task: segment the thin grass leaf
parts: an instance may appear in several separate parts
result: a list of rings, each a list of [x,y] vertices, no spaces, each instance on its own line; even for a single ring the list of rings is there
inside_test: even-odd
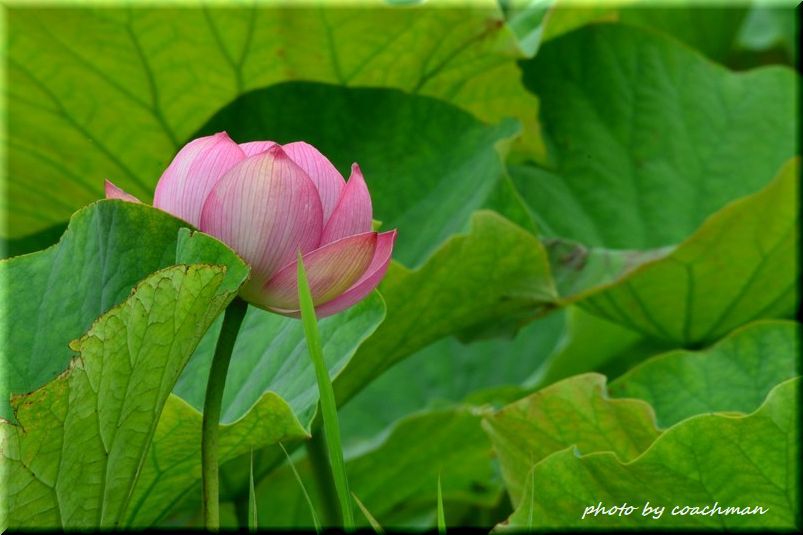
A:
[[[250,454],[249,488],[248,519],[248,527],[250,532],[256,532],[258,526],[257,513],[257,507],[255,487],[253,463],[253,448]]]
[[[355,501],[365,517],[368,521],[374,531],[378,534],[383,535],[384,531],[380,524],[378,522],[359,499],[353,491],[351,493]]]
[[[331,468],[343,519],[343,525],[346,530],[352,530],[355,525],[342,448],[334,393],[324,359],[313,302],[300,251],[298,251],[297,276],[301,316],[310,355],[312,359],[318,383],[324,430]]]
[[[313,523],[316,533],[321,533],[321,525],[312,501],[300,476],[289,454],[283,444],[280,441],[279,444],[287,459],[291,469],[301,489],[305,499],[307,502],[312,518]]]
[[[529,470],[528,478],[530,485],[530,494],[528,502],[529,503],[528,520],[527,527],[529,531],[533,529],[534,502],[535,486],[535,478],[534,473],[535,467],[534,463],[530,471]]]
[[[438,477],[437,498],[437,523],[438,531],[441,535],[446,533],[446,524],[445,517],[442,494],[441,482],[440,473]]]

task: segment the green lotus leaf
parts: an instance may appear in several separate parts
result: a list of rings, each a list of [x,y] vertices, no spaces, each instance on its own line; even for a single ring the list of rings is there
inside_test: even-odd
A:
[[[317,385],[301,322],[249,306],[233,351],[222,402],[219,459],[224,462],[283,441],[309,438],[319,399]],[[126,518],[127,525],[147,527],[158,521],[189,493],[196,491],[200,500],[198,484],[201,478],[201,420],[205,389],[215,345],[220,329],[220,319],[207,333],[180,378],[164,409]],[[321,320],[319,326],[326,364],[333,379],[343,372],[355,351],[383,320],[385,311],[383,299],[375,291],[367,299],[343,312]]]
[[[277,3],[232,9],[195,2],[179,7],[50,7],[45,10],[16,5],[8,9],[8,198],[3,201],[0,219],[8,222],[6,237],[19,237],[64,221],[76,209],[101,196],[104,177],[142,199],[149,200],[159,176],[179,147],[222,107],[249,91],[287,81],[307,80],[353,87],[384,87],[443,99],[493,124],[508,116],[521,118],[531,151],[543,151],[537,134],[536,99],[522,87],[516,60],[523,55],[495,0],[461,6],[447,0],[431,2],[425,7],[396,5],[380,0],[370,0],[330,10],[323,2],[294,7]]]
[[[425,527],[432,527],[437,493],[437,482],[440,474],[444,498],[448,503],[477,504],[487,507],[497,502],[498,494],[490,453],[490,443],[480,428],[481,413],[466,407],[453,407],[415,415],[399,420],[372,448],[354,454],[345,460],[350,488],[385,529],[400,529],[416,527],[416,518],[431,516],[430,522],[424,521]],[[285,465],[263,480],[256,489],[259,505],[260,526],[274,529],[308,527],[313,525],[308,506],[289,466]],[[295,465],[315,505],[320,511],[322,495],[315,484],[309,459],[295,460]],[[357,519],[367,528],[367,520]]]
[[[697,352],[678,350],[665,353],[644,362],[611,382],[608,389],[611,396],[643,399],[652,405],[656,413],[659,426],[667,428],[693,415],[721,411],[730,411],[748,413],[756,409],[775,385],[798,375],[799,337],[800,325],[794,322],[765,320],[749,324],[734,331],[713,346]]]
[[[498,145],[509,145],[511,137],[520,130],[514,121],[508,120],[492,126],[481,122],[464,111],[436,99],[402,93],[398,90],[354,88],[307,82],[294,82],[250,92],[218,111],[196,134],[202,136],[225,130],[236,140],[271,139],[281,143],[303,140],[313,145],[329,158],[345,178],[349,177],[353,162],[359,164],[370,190],[374,216],[382,222],[382,229],[399,229],[393,254],[395,259],[410,267],[420,266],[449,236],[464,230],[472,213],[490,203],[506,178]]]
[[[237,286],[227,285],[226,266],[193,264],[169,267],[146,278],[123,303],[111,309],[98,319],[83,336],[69,345],[76,355],[62,374],[33,392],[12,398],[12,404],[18,424],[0,421],[0,437],[4,482],[4,502],[0,527],[45,527],[63,528],[118,527],[124,525],[124,515],[158,423],[160,412],[179,374],[206,330],[215,318],[236,295]]]
[[[684,486],[676,481],[659,490],[650,488],[652,479],[642,475],[599,476],[600,480],[581,491],[563,483],[574,479],[541,471],[557,458],[591,460],[597,456],[611,456],[625,472],[645,460],[665,437],[704,414],[718,414],[732,418],[758,410],[778,385],[797,376],[798,324],[787,321],[760,321],[738,329],[716,344],[699,352],[671,351],[647,360],[605,387],[605,378],[592,374],[576,376],[550,386],[486,417],[484,424],[502,464],[506,485],[517,509],[509,522],[514,527],[539,526],[564,527],[576,525],[578,516],[563,508],[561,514],[540,516],[539,508],[550,510],[596,492],[600,498],[587,505],[594,506],[605,499],[610,488],[622,485],[632,494],[626,501],[632,505],[642,494],[653,503],[660,501],[649,496],[681,496]],[[664,472],[678,475],[691,473],[679,459],[678,464],[661,467]],[[641,429],[654,440],[631,440],[629,436]],[[609,518],[610,526],[631,525],[633,519]],[[704,448],[714,431],[699,438],[699,447]],[[592,411],[575,408],[586,407],[589,398],[597,404]],[[785,467],[786,461],[772,457],[776,468]],[[618,415],[619,426],[610,425],[612,413]],[[767,446],[773,442],[757,437],[756,441]],[[733,461],[732,470],[739,471],[742,465]],[[562,498],[558,498],[557,487],[565,491]]]
[[[591,312],[649,336],[687,346],[713,342],[735,328],[756,319],[789,317],[793,314],[797,301],[798,261],[796,251],[799,215],[796,201],[799,184],[798,160],[791,160],[764,190],[732,203],[708,219],[699,230],[675,248],[665,250],[664,254],[635,266],[612,280],[570,298]]]
[[[6,260],[0,262],[0,287],[3,291],[0,303],[0,319],[5,331],[4,343],[0,349],[0,364],[4,380],[0,382],[0,417],[12,418],[8,403],[9,393],[20,394],[32,391],[48,382],[66,369],[73,354],[67,344],[83,334],[99,316],[124,300],[137,283],[153,272],[177,263],[218,263],[230,266],[227,277],[237,285],[247,276],[242,263],[231,250],[213,239],[199,234],[197,239],[188,240],[189,234],[179,233],[187,224],[159,210],[146,206],[114,200],[103,200],[76,212],[59,243],[43,251]],[[178,250],[179,238],[194,245],[184,255]]]
[[[496,338],[480,340],[465,344],[452,337],[439,340],[406,358],[378,377],[346,404],[340,412],[341,427],[344,439],[352,448],[363,449],[380,437],[401,418],[423,411],[440,409],[460,404],[471,405],[506,404],[524,395],[526,387],[534,383],[534,376],[558,343],[564,333],[565,315],[559,311],[526,325],[512,338]]]
[[[768,67],[735,74],[672,40],[631,26],[612,24],[589,25],[545,44],[536,57],[523,63],[525,84],[542,100],[541,117],[553,164],[550,169],[528,166],[514,167],[510,172],[546,236],[570,239],[591,247],[645,250],[678,244],[692,234],[709,217],[730,202],[766,187],[787,160],[796,155],[797,107],[795,93],[798,77],[790,68]]]
[[[632,399],[612,400],[608,398],[605,377],[598,374],[585,374],[561,381],[510,405],[485,418],[483,425],[490,436],[501,463],[507,489],[516,508],[523,502],[528,475],[534,466],[556,452],[572,447],[584,454],[599,451],[611,451],[624,460],[636,458],[661,434],[656,427],[652,409],[645,401]]]
[[[552,455],[533,467],[521,464],[520,469],[530,474],[520,506],[500,528],[526,529],[553,528],[687,528],[742,529],[746,528],[793,529],[799,527],[799,487],[797,476],[799,468],[798,417],[797,402],[799,379],[789,379],[771,390],[764,404],[751,415],[705,414],[687,419],[668,429],[641,456],[626,460],[610,450],[587,453],[567,448]],[[612,506],[632,506],[629,514],[593,514],[594,508],[600,506],[609,511]],[[648,514],[646,506],[663,509]]]
[[[610,378],[618,376],[634,364],[654,355],[673,348],[673,345],[647,337],[642,334],[624,327],[619,324],[589,313],[580,307],[573,305],[566,308],[564,329],[556,346],[532,378],[529,384],[536,387],[543,387],[576,374],[595,371],[605,374]]]
[[[550,309],[556,297],[543,246],[534,236],[493,212],[481,211],[473,216],[468,234],[452,236],[424,265],[412,271],[396,263],[392,264],[380,288],[388,309],[386,319],[373,335],[360,347],[346,370],[335,382],[335,390],[341,404],[394,364],[439,339],[469,329],[488,329],[498,325],[522,325]]]
[[[619,22],[654,29],[683,42],[691,48],[713,60],[728,65],[734,55],[737,39],[747,18],[748,4],[731,4],[727,3],[703,5],[693,0],[670,0],[657,5],[646,0],[642,0],[633,3],[619,10]]]

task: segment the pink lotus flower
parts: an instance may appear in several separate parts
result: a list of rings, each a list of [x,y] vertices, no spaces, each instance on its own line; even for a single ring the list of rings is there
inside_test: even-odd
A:
[[[380,233],[372,232],[372,205],[370,195],[358,165],[353,163],[349,182],[345,181],[328,159],[308,143],[296,142],[281,146],[269,140],[238,144],[223,132],[194,140],[182,148],[162,175],[155,189],[153,205],[182,219],[231,246],[252,268],[250,280],[240,289],[240,295],[251,304],[284,315],[299,317],[296,277],[297,251],[301,251],[317,313],[320,318],[336,313],[360,301],[374,289],[384,276],[390,261],[396,230]],[[106,197],[141,202],[106,180]]]

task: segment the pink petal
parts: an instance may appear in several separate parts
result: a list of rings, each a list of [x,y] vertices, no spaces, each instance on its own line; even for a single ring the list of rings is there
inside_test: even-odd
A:
[[[316,308],[317,318],[327,317],[350,307],[362,300],[375,289],[384,277],[391,260],[392,249],[398,232],[394,230],[378,235],[375,253],[371,263],[359,280],[344,293],[332,300]],[[268,307],[272,311],[289,317],[300,318],[300,311],[296,309],[285,309],[273,307]]]
[[[323,207],[324,225],[328,221],[337,204],[345,185],[343,178],[330,161],[312,146],[304,142],[294,142],[282,146],[287,153],[301,168],[305,170],[317,187]]]
[[[272,141],[255,141],[251,142],[243,143],[239,144],[240,149],[244,152],[247,157],[252,156],[266,151],[273,146],[277,144]]]
[[[207,196],[219,179],[236,164],[244,159],[245,155],[238,145],[231,140],[224,131],[211,136],[203,137],[192,141],[182,148],[162,175],[156,187],[154,198],[154,206],[170,213],[198,227],[200,223],[202,209]]]
[[[355,162],[352,166],[351,176],[343,191],[336,207],[331,217],[325,225],[321,241],[322,245],[354,234],[366,232],[372,230],[372,204],[370,194],[359,167]]]
[[[299,248],[303,253],[317,248],[322,230],[322,209],[315,186],[305,173],[285,153],[278,144],[266,151],[243,160],[222,177],[209,194],[202,211],[200,229],[220,239],[234,249],[252,268],[251,278],[241,292],[246,299],[261,292],[262,285],[280,268],[292,262]]]
[[[373,258],[369,266],[359,280],[340,296],[316,308],[317,317],[322,318],[334,314],[352,306],[363,299],[375,289],[384,277],[390,262],[393,246],[398,232],[394,230],[379,234],[377,238],[377,244]]]
[[[332,300],[350,287],[368,268],[375,254],[377,243],[377,232],[369,232],[351,236],[329,244],[303,255],[303,259],[314,304],[318,305]],[[273,276],[264,287],[260,302],[269,307],[287,310],[299,308],[297,281],[297,262],[292,262]]]
[[[142,203],[139,199],[123,190],[115,185],[107,179],[105,182],[105,197],[108,199],[118,199],[131,202],[138,203]]]

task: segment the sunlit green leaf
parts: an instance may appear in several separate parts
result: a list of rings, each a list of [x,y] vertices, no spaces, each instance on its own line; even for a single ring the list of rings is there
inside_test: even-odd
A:
[[[713,346],[700,352],[676,351],[666,353],[642,363],[608,385],[611,396],[640,398],[650,403],[655,410],[660,427],[668,427],[690,416],[710,412],[722,411],[751,412],[761,404],[772,387],[799,374],[799,324],[789,321],[763,321],[750,324],[735,331]]]
[[[533,488],[536,493],[523,496],[528,508],[519,508],[502,527],[518,528],[528,524],[532,517],[532,528],[621,528],[625,527],[658,528],[759,528],[792,529],[796,527],[799,510],[799,457],[797,396],[799,379],[791,379],[773,389],[760,409],[747,416],[705,414],[685,420],[663,433],[647,451],[629,462],[610,451],[578,454],[570,448],[559,451],[535,466]],[[601,502],[605,508],[626,504],[635,506],[630,515],[614,516],[589,514],[583,519],[583,513]],[[717,506],[724,510],[733,507],[755,511],[758,506],[764,510],[759,514],[700,514]],[[665,507],[659,518],[643,514],[646,503],[653,507]],[[682,514],[682,507],[698,507],[698,514]]]
[[[163,518],[173,507],[189,497],[192,492],[196,493],[194,502],[201,503],[201,413],[174,394],[168,397],[159,421],[152,444],[142,465],[142,470],[125,516],[124,525],[144,528]],[[258,448],[284,440],[308,438],[308,434],[285,399],[273,392],[265,392],[245,416],[233,423],[221,425],[219,440],[219,459],[221,464]]]
[[[523,89],[516,60],[522,56],[516,39],[505,23],[495,0],[483,0],[468,6],[443,0],[429,1],[425,7],[393,5],[381,0],[369,0],[357,6],[326,7],[323,3],[290,6],[279,3],[252,5],[236,9],[209,6],[196,1],[180,7],[29,8],[15,6],[8,9],[8,65],[9,197],[3,202],[1,219],[8,220],[10,237],[21,236],[66,220],[75,209],[101,196],[104,177],[147,201],[159,176],[177,149],[218,109],[249,91],[285,81],[306,80],[349,86],[397,88],[406,92],[441,98],[493,124],[505,117],[522,117],[532,150],[539,152],[535,98]]]
[[[554,296],[540,244],[531,235],[495,214],[484,212],[476,215],[469,235],[452,238],[420,270],[410,271],[394,263],[381,287],[388,309],[388,317],[376,328],[382,317],[378,296],[342,313],[319,322],[325,355],[338,395],[349,397],[394,363],[433,341],[486,320],[530,318]],[[283,397],[308,431],[317,397],[313,374],[305,350],[300,322],[253,310],[248,312],[233,356],[223,403],[223,421],[232,423],[232,434],[237,428],[237,421],[264,392],[274,391]],[[197,443],[190,431],[180,433],[166,425],[163,437],[171,447],[160,447],[160,437],[156,441],[155,452],[173,451],[182,462],[165,463],[156,458],[150,460],[142,479],[157,478],[158,492],[152,490],[137,517],[136,525],[146,525],[165,514],[176,501],[175,488],[189,488],[200,476],[198,460],[192,453]],[[210,331],[183,376],[176,391],[197,407],[201,406],[204,380],[216,334]],[[288,428],[288,438],[299,437],[298,423],[291,419],[273,425],[280,430],[265,429],[243,441],[236,452],[247,453],[249,445],[265,446],[281,439],[281,432]],[[184,403],[169,403],[165,411],[173,421],[188,420],[189,409]],[[354,488],[368,508],[374,512],[368,498]],[[247,493],[247,474],[245,470],[242,490]],[[289,416],[288,406],[278,413]],[[136,492],[144,492],[147,487],[141,485]]]
[[[306,428],[314,415],[318,397],[314,372],[307,351],[302,324],[299,320],[281,316],[250,306],[234,347],[224,393],[221,417],[222,423],[232,423],[243,417],[265,392],[272,391],[284,398]],[[339,314],[320,320],[320,328],[326,362],[332,376],[339,375],[363,341],[373,333],[384,317],[384,302],[375,292],[361,303]],[[220,327],[218,320],[204,339],[176,385],[175,393],[200,411],[203,406],[204,388]]]
[[[485,423],[503,467],[507,487],[518,507],[510,521],[512,526],[540,526],[565,527],[574,525],[583,508],[575,516],[565,507],[584,496],[599,496],[588,502],[587,507],[606,500],[612,489],[630,488],[631,497],[616,494],[619,505],[623,500],[631,504],[648,499],[654,503],[673,495],[679,501],[684,485],[674,482],[659,490],[652,489],[653,478],[641,474],[597,475],[600,479],[580,490],[574,487],[575,479],[547,471],[556,458],[593,462],[596,457],[610,456],[625,473],[641,464],[645,471],[657,468],[645,460],[667,435],[695,420],[697,415],[718,413],[732,417],[758,410],[773,387],[795,376],[799,325],[783,321],[763,321],[737,330],[716,345],[699,352],[673,351],[650,359],[605,387],[604,377],[596,375],[581,375],[557,383],[515,403],[486,418]],[[690,474],[683,459],[676,457],[671,465],[658,468],[657,482],[673,474]],[[557,492],[544,490],[545,481],[561,481],[562,498]],[[628,440],[628,436],[640,429],[654,440]],[[705,448],[711,435],[716,433],[714,425],[711,433],[700,436],[697,448]],[[775,456],[769,462],[777,469],[784,468],[786,461]],[[611,426],[611,415],[618,415],[618,422],[629,421],[626,425]],[[594,400],[594,411],[582,410],[588,399]],[[631,525],[617,516],[610,525]],[[692,499],[675,505],[705,505]],[[731,460],[732,470],[741,470],[742,463]],[[771,443],[755,436],[759,448]],[[682,455],[683,448],[676,444],[677,455]],[[544,510],[560,510],[555,515]],[[573,470],[583,471],[582,465]],[[556,410],[569,411],[563,415]]]
[[[154,271],[176,263],[209,262],[219,258],[218,254],[229,257],[223,264],[236,265],[233,253],[218,243],[191,257],[177,260],[177,241],[179,230],[187,224],[161,211],[146,206],[118,201],[100,201],[76,213],[59,243],[46,250],[0,262],[0,287],[3,291],[0,297],[0,320],[6,332],[0,360],[4,381],[0,382],[0,416],[11,418],[8,403],[8,393],[19,394],[29,392],[41,386],[65,370],[73,354],[67,344],[82,335],[97,317],[123,301],[138,282]],[[229,274],[242,279],[246,274],[240,272]]]
[[[308,437],[318,401],[318,392],[311,361],[308,355],[301,322],[250,307],[247,313],[233,351],[223,399],[219,457],[222,464],[254,449],[263,448],[278,442]],[[204,386],[219,329],[219,325],[212,327],[187,367],[164,410],[128,515],[130,525],[146,527],[167,514],[188,492],[192,492],[201,477],[200,436]],[[384,307],[381,297],[375,293],[361,303],[343,312],[320,321],[320,329],[326,363],[332,378],[341,373],[356,349],[383,319]]]
[[[559,382],[506,407],[486,418],[483,425],[490,436],[500,460],[507,489],[515,506],[522,503],[527,475],[534,465],[556,452],[572,447],[584,454],[600,451],[611,451],[624,461],[637,457],[660,435],[655,426],[653,410],[646,402],[639,400],[610,400],[607,395],[604,375],[586,374]]]
[[[737,327],[755,319],[789,317],[794,311],[797,301],[798,260],[796,251],[799,212],[796,200],[799,189],[798,161],[794,160],[785,166],[774,180],[760,192],[734,202],[707,220],[692,236],[661,256],[638,265],[612,281],[589,290],[580,303],[587,310],[650,336],[686,345],[712,342]]]
[[[225,266],[192,265],[167,268],[146,278],[125,301],[105,314],[79,339],[70,346],[77,354],[66,371],[34,392],[13,398],[12,403],[19,425],[0,421],[5,497],[8,517],[0,526],[70,528],[124,525],[126,510],[158,422],[158,417],[175,380],[208,326],[235,295],[236,288],[225,288]]]

